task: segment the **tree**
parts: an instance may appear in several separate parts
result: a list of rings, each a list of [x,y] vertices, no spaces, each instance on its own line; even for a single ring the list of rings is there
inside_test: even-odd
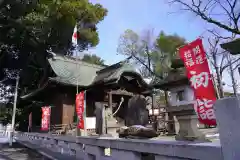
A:
[[[97,29],[96,25],[104,18],[107,12],[99,3],[94,5],[86,0],[56,0],[52,1],[44,0],[37,1],[33,0],[25,0],[21,1],[11,0],[2,0],[0,4],[0,51],[1,49],[0,58],[0,81],[4,80],[2,84],[5,86],[13,86],[17,74],[20,74],[20,89],[26,93],[36,89],[36,87],[40,87],[51,73],[50,74],[50,69],[46,59],[48,55],[47,50],[51,50],[59,54],[67,55],[72,55],[71,48],[72,50],[71,38],[74,26],[77,24],[78,30],[78,45],[80,50],[84,50],[90,47],[97,45],[99,41]]]
[[[146,30],[140,35],[133,31],[128,29],[120,36],[117,51],[120,54],[125,55],[131,57],[132,62],[136,64],[137,64],[139,71],[145,75],[147,77],[154,76],[152,75],[160,77],[156,72],[154,72],[153,60],[152,56],[153,54],[156,50],[155,44],[155,40],[153,36],[153,30]]]
[[[156,50],[153,54],[152,59],[154,60],[155,72],[156,72],[164,77],[167,76],[171,68],[172,60],[178,57],[177,49],[185,44],[186,44],[186,40],[182,37],[178,36],[177,34],[169,35],[165,34],[162,30],[156,40]],[[168,130],[169,134],[175,133],[175,125],[172,123],[168,123]],[[167,91],[164,91],[164,95],[166,106],[169,106],[168,98],[168,94],[169,95]],[[173,122],[174,118],[172,113],[168,113],[168,119]]]
[[[164,74],[168,72],[170,68],[171,64],[171,60],[177,56],[176,51],[177,48],[185,44],[186,43],[185,39],[175,34],[173,35],[168,35],[163,32],[161,32],[157,38],[154,38],[151,30],[149,30],[145,31],[143,35],[139,35],[133,31],[131,30],[127,30],[120,36],[118,48],[118,53],[124,55],[131,56],[135,63],[140,64],[141,66],[141,72],[142,72],[146,75],[146,70],[153,76],[160,78],[162,78]]]
[[[219,49],[220,37],[216,37],[213,39],[208,39],[209,45],[209,49],[207,53],[207,56],[211,66],[212,66],[212,68],[216,74],[217,85],[216,89],[217,87],[219,95],[219,98],[223,98],[224,96],[223,88],[222,84],[222,80],[223,72],[229,67],[229,63],[226,63],[227,58],[227,54],[226,51]]]
[[[239,56],[230,56],[228,52],[224,50],[219,47],[219,44],[221,44],[223,40],[222,37],[218,36],[215,35],[214,38],[210,39],[211,38],[208,39],[209,47],[207,54],[208,59],[212,68],[213,72],[216,73],[217,87],[219,95],[219,98],[223,98],[224,96],[223,88],[222,83],[223,83],[222,80],[223,74],[227,69],[229,72],[230,76],[232,80],[232,85],[235,96],[236,94],[236,83],[234,75],[235,70],[240,66],[240,60]]]
[[[166,76],[171,67],[171,63],[173,59],[178,58],[177,48],[186,44],[186,40],[182,37],[178,36],[177,34],[169,35],[165,34],[162,30],[156,40],[156,50],[153,54],[152,59],[154,60],[155,68],[156,72],[158,73]]]
[[[153,77],[151,78],[157,81],[162,78],[169,72],[171,64],[172,59],[177,57],[176,50],[179,47],[185,44],[185,39],[175,34],[173,35],[167,35],[163,32],[160,33],[156,40],[152,36],[152,32],[148,30],[145,34],[140,36],[132,30],[127,30],[124,34],[120,36],[119,44],[118,49],[118,53],[132,57],[135,63],[141,64],[140,71],[146,75]],[[174,132],[174,124],[169,123],[168,127],[169,132]],[[165,90],[164,95],[166,104],[168,107],[168,94]],[[173,120],[173,115],[169,114],[168,116],[170,120]]]
[[[196,0],[189,1],[179,0],[170,0],[171,4],[179,4],[182,8],[182,10],[190,12],[199,17],[208,23],[218,27],[219,28],[229,32],[231,36],[224,36],[217,33],[215,29],[209,30],[214,36],[219,37],[220,37],[227,40],[231,40],[237,36],[238,35],[240,35],[240,12],[239,8],[240,2],[239,0],[212,0],[208,1]],[[225,55],[226,61],[230,64],[227,68],[229,69],[229,73],[231,77],[232,81],[233,90],[235,94],[235,96],[237,92],[235,79],[234,74],[235,66],[239,66],[235,63],[238,63],[238,59],[232,57],[228,55],[226,57]],[[224,95],[220,95],[221,98]],[[220,94],[224,93],[222,92],[222,90]]]
[[[240,2],[239,0],[210,0],[206,1],[198,0],[187,1],[183,0],[170,0],[171,5],[172,4],[179,4],[182,8],[182,10],[190,12],[199,17],[206,22],[214,25],[229,32],[233,34],[240,35],[240,26],[239,28],[240,22],[240,12],[239,8]]]
[[[10,122],[12,118],[12,112],[13,104],[11,103],[0,103],[0,122],[4,124],[5,126],[8,123],[12,123]],[[17,123],[17,125],[20,119],[20,117],[23,118],[23,117],[20,116],[23,116],[23,109],[21,108],[17,108],[16,110],[16,114],[17,120],[16,118]],[[26,119],[26,117],[24,117],[24,119]]]
[[[90,55],[91,54],[84,54],[83,59],[82,57],[82,61],[84,61],[92,64],[101,65],[103,66],[104,64],[104,60],[94,54]]]
[[[235,73],[236,69],[238,69],[240,65],[239,58],[238,56],[238,58],[234,56],[234,57],[229,54],[227,56],[227,63],[229,64],[228,71],[231,78],[231,81],[234,95],[237,96],[237,91],[238,85],[235,77]]]

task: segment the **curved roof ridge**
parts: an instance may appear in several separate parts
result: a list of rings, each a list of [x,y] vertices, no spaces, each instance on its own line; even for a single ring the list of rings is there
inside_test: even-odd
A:
[[[128,57],[128,58],[118,62],[118,63],[113,64],[102,69],[98,71],[97,70],[97,74],[101,74],[102,73],[110,70],[119,68],[123,66],[123,65],[127,65],[132,67],[133,69],[132,65],[129,64],[129,59],[132,57]]]
[[[86,62],[83,61],[79,58],[68,56],[56,54],[57,55],[55,55],[47,60],[53,59],[52,60],[56,59],[54,60],[59,60],[63,61],[77,64],[86,66],[95,68],[102,69],[106,67],[107,66],[104,66],[93,64]]]

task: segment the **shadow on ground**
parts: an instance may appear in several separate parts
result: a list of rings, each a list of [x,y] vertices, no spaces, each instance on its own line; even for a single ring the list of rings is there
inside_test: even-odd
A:
[[[44,158],[39,154],[30,149],[25,148],[19,144],[17,143],[13,143],[13,146],[11,147],[10,148],[8,143],[4,143],[6,144],[0,144],[0,160],[44,160],[42,159],[46,160],[48,159]]]

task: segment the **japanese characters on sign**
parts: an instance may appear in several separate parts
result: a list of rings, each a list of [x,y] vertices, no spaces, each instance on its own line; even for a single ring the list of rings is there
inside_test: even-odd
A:
[[[204,99],[197,99],[194,105],[194,108],[197,113],[199,113],[198,116],[200,118],[203,120],[214,120],[215,118],[215,116],[214,111],[212,106],[214,101],[203,98]]]
[[[208,87],[209,79],[209,73],[205,72],[202,72],[198,74],[197,75],[195,71],[190,71],[190,73],[192,76],[190,79],[190,81],[192,85],[194,88],[195,89],[196,89],[202,86],[206,88]]]
[[[181,58],[184,62],[185,67],[187,72],[187,75],[192,87],[193,87],[196,100],[194,107],[195,110],[201,123],[209,125],[216,125],[215,114],[214,115],[213,104],[216,99],[215,91],[211,77],[209,68],[207,60],[201,39],[198,39],[184,46],[179,49],[179,53]]]
[[[194,63],[192,55],[190,51],[191,50],[188,50],[184,52],[184,57],[186,61],[185,63],[187,67],[191,67],[196,64]]]
[[[84,129],[84,117],[83,119],[84,115],[84,107],[85,109],[84,104],[85,106],[84,102],[85,96],[84,91],[76,95],[76,111],[78,119],[78,123],[77,127],[80,129]]]
[[[51,107],[50,106],[48,107],[42,107],[42,115],[41,126],[41,130],[45,131],[48,130],[49,130],[50,120],[51,111]]]

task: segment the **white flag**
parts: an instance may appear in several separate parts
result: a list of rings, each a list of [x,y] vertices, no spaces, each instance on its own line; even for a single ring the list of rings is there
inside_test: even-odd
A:
[[[73,34],[72,37],[72,43],[75,45],[77,45],[77,40],[78,36],[77,31],[77,24],[74,28]]]

